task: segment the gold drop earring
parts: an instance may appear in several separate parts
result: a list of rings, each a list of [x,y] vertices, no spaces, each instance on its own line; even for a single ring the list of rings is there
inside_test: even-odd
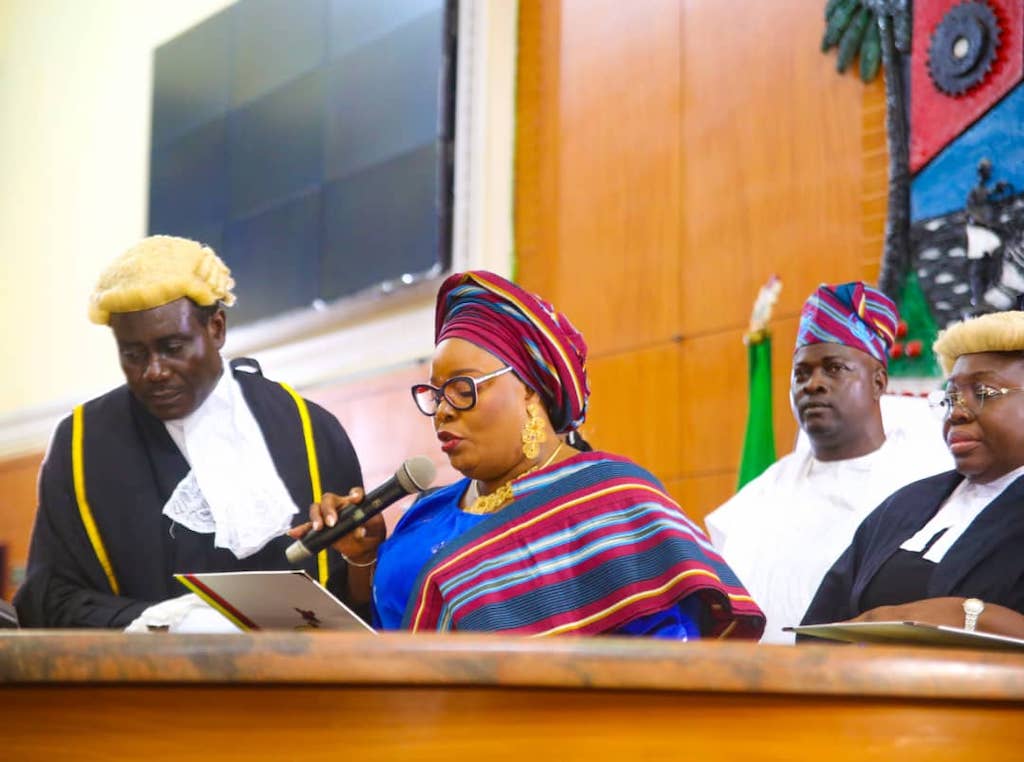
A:
[[[539,456],[541,443],[546,440],[546,435],[543,418],[539,415],[539,409],[536,403],[531,402],[527,406],[528,417],[521,434],[522,442],[522,451],[525,457],[535,461]]]

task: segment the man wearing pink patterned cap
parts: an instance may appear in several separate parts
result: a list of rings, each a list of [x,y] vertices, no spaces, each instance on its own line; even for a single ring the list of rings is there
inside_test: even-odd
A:
[[[880,402],[888,384],[887,353],[894,340],[898,317],[895,305],[886,295],[860,281],[836,285],[822,285],[807,299],[802,310],[792,368],[790,396],[792,410],[809,444],[782,458],[705,519],[713,542],[768,616],[762,642],[793,643],[793,636],[781,628],[799,623],[824,574],[848,544],[861,520],[888,495],[907,483],[950,467],[936,422],[933,447],[921,450],[919,434],[913,440],[905,429],[884,427]]]

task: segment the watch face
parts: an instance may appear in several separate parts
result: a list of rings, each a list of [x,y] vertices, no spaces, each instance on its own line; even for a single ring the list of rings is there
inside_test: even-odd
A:
[[[972,615],[980,615],[985,607],[981,600],[975,598],[971,598],[964,601],[963,606],[965,613]]]

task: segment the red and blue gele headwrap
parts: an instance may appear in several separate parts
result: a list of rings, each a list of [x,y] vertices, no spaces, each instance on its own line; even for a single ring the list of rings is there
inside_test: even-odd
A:
[[[810,344],[821,343],[834,343],[852,347],[868,354],[887,366],[887,354],[895,339],[899,316],[894,302],[882,292],[859,281],[832,286],[823,284],[806,300],[802,309],[795,350]]]
[[[454,274],[445,280],[438,293],[435,320],[435,344],[447,338],[461,338],[481,347],[514,368],[518,376],[542,398],[556,432],[562,433],[574,430],[583,423],[590,391],[585,366],[587,349],[583,338],[566,316],[556,312],[550,304],[506,279],[488,271],[470,271]]]

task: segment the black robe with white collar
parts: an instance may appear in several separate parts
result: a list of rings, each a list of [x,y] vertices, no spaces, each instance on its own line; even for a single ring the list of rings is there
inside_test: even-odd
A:
[[[115,596],[84,527],[76,500],[72,469],[72,418],[60,422],[40,472],[38,509],[31,544],[26,578],[15,599],[21,627],[124,627],[150,605],[188,592],[172,576],[178,572],[199,572],[289,569],[284,550],[291,541],[287,536],[274,539],[258,552],[242,560],[213,544],[214,535],[196,533],[162,515],[162,508],[190,468],[161,421],[150,414],[125,385],[85,404],[83,445],[86,497],[121,590]],[[234,370],[245,399],[260,427],[277,470],[298,509],[292,524],[305,523],[313,496],[301,420],[294,400],[280,385],[255,374]],[[314,403],[308,403],[323,490],[343,494],[362,483],[359,462],[345,432],[335,417]],[[344,581],[344,562],[331,550],[331,589],[338,591]],[[316,577],[315,561],[306,570]]]
[[[852,543],[826,574],[805,615],[802,624],[815,624],[849,620],[863,613],[861,598],[875,574],[894,553],[932,518],[963,478],[957,471],[950,471],[915,482],[902,488],[889,497],[864,520],[854,535]],[[981,512],[936,565],[927,587],[927,598],[951,596],[974,597],[1024,613],[1024,476],[1014,481]]]

